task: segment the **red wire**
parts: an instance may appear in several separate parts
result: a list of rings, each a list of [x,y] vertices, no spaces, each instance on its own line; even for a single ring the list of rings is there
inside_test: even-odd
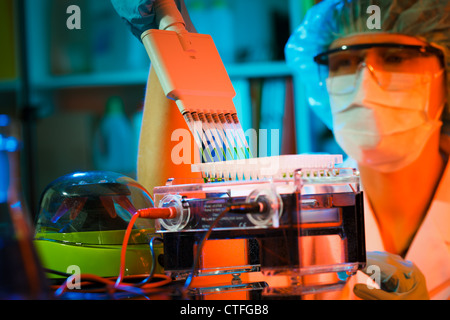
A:
[[[84,286],[96,282],[105,284],[107,289],[108,293],[112,294],[117,290],[130,292],[142,295],[151,292],[151,288],[152,289],[162,286],[171,282],[172,281],[168,276],[160,274],[155,274],[154,277],[156,278],[160,278],[163,280],[156,282],[147,284],[138,288],[124,283],[117,285],[113,278],[105,278],[92,274],[81,274],[80,277],[84,280],[80,284],[80,286]],[[56,288],[56,296],[61,296],[68,288],[67,283],[73,281],[73,278],[77,276],[72,274],[63,284]],[[79,292],[87,293],[85,292],[96,293],[102,292],[105,290],[99,289],[77,289],[78,293]]]
[[[165,208],[153,208],[139,209],[131,218],[126,230],[123,241],[122,245],[120,266],[119,275],[116,281],[116,286],[119,286],[122,281],[124,277],[125,268],[126,262],[126,252],[127,246],[131,232],[136,220],[141,217],[154,219],[159,218],[171,218],[175,217],[176,213],[176,209],[171,207]],[[167,283],[171,281],[170,277],[167,277],[162,284],[159,282],[146,284],[142,287],[149,288],[156,287]]]
[[[126,253],[127,246],[131,232],[135,222],[140,215],[139,211],[132,216],[126,230],[122,244],[121,255],[120,265],[119,276],[117,277],[116,286],[120,285],[121,282],[124,276],[125,269]]]
[[[162,208],[156,207],[158,208],[149,208],[139,209],[138,212],[140,216],[140,217],[144,218],[155,219],[172,219],[176,217],[177,213],[177,211],[175,207],[160,207]]]
[[[140,289],[142,294],[146,293],[146,288],[148,290],[162,286],[171,282],[172,280],[170,277],[162,274],[155,274],[154,278],[161,278],[162,280],[157,282],[149,283],[143,285],[138,288],[121,282],[126,278],[131,278],[134,276],[125,277],[126,256],[127,246],[134,224],[138,218],[149,218],[154,219],[161,218],[168,219],[176,217],[176,209],[171,207],[167,208],[153,208],[141,209],[132,215],[127,227],[122,244],[121,250],[119,275],[114,283],[114,278],[105,278],[91,274],[83,274],[79,276],[87,281],[104,283],[106,285],[109,293],[112,293],[116,290],[128,291],[136,293]],[[66,280],[56,291],[57,296],[59,296],[67,290],[67,284],[77,275],[73,275],[66,279]]]

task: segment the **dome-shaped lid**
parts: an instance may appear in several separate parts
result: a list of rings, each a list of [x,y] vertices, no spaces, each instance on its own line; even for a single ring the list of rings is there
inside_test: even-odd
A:
[[[127,227],[132,215],[139,209],[154,207],[152,198],[145,188],[132,178],[113,172],[97,171],[77,172],[60,177],[48,185],[41,196],[39,212],[36,223],[36,239],[59,241],[66,243],[89,244],[122,244],[124,231]],[[153,229],[153,221],[146,219],[138,219],[134,225],[135,231]],[[130,243],[148,243],[148,232],[134,232],[134,236],[130,237]]]

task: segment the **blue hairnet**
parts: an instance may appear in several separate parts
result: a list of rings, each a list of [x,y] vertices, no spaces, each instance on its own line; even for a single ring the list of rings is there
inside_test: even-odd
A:
[[[325,86],[320,86],[318,67],[313,60],[314,56],[326,50],[334,40],[356,33],[379,32],[397,33],[420,38],[444,51],[445,61],[444,61],[447,77],[447,97],[450,86],[449,72],[450,68],[450,2],[446,0],[361,0],[357,1],[347,0],[324,0],[308,10],[302,23],[289,38],[285,48],[286,61],[294,70],[299,72],[300,78],[304,83],[309,104],[315,112],[331,130],[332,120],[327,91]],[[374,13],[369,6],[378,5],[380,16],[380,29],[371,29],[373,20],[369,19]],[[449,102],[448,102],[443,116],[450,120],[450,113]]]

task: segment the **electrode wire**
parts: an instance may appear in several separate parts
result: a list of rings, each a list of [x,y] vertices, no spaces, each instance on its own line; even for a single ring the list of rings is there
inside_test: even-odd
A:
[[[158,241],[163,242],[163,239],[158,237],[152,237],[149,243],[149,246],[152,260],[152,264],[150,272],[146,279],[136,284],[132,284],[137,287],[142,286],[150,282],[154,276],[156,268],[156,264],[157,258],[155,254],[154,247],[154,241]]]
[[[197,248],[192,269],[185,281],[185,283],[183,289],[183,293],[186,294],[191,284],[199,265],[201,253],[202,253],[203,247],[217,223],[219,222],[222,217],[230,211],[230,207],[227,207],[217,216],[213,222],[209,227],[207,231],[204,235],[202,239]]]
[[[264,213],[267,209],[266,203],[262,202],[256,202],[252,203],[240,203],[232,204],[226,207],[214,220],[203,237],[197,248],[192,269],[185,281],[182,292],[185,297],[191,285],[193,278],[199,266],[201,254],[205,243],[208,239],[212,233],[213,229],[222,218],[228,213],[240,213],[244,214],[251,213]]]
[[[156,258],[154,250],[154,241],[163,241],[163,239],[156,237],[152,237],[149,243],[152,260],[152,265],[150,273],[144,280],[136,284],[122,282],[125,279],[130,280],[134,278],[143,277],[140,275],[124,276],[127,246],[131,233],[133,227],[136,221],[140,217],[155,218],[159,215],[163,217],[171,216],[172,212],[173,211],[163,212],[159,208],[155,208],[156,215],[151,212],[150,208],[141,210],[137,210],[132,216],[128,224],[124,237],[121,249],[120,265],[119,276],[115,278],[114,277],[106,278],[91,274],[74,274],[69,276],[55,291],[55,296],[58,297],[62,296],[67,290],[69,288],[68,284],[79,278],[84,280],[80,284],[80,286],[95,283],[100,283],[105,285],[105,289],[100,289],[84,290],[84,292],[102,292],[106,290],[106,292],[112,295],[117,291],[123,291],[142,296],[148,299],[147,295],[152,292],[157,288],[172,282],[171,278],[163,274],[155,274],[156,264]],[[155,277],[162,279],[160,281],[149,283]]]
[[[122,245],[121,251],[120,266],[119,275],[116,280],[115,287],[120,287],[122,281],[123,281],[126,263],[126,254],[128,241],[133,227],[135,222],[142,215],[138,209],[132,216],[126,230]],[[145,284],[145,288],[151,288],[160,286],[172,282],[171,278],[165,275],[155,275],[155,273],[152,277],[158,276],[163,279],[155,283],[151,283]]]

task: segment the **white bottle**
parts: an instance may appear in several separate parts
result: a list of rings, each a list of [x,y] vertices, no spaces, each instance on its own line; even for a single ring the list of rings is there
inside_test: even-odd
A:
[[[211,34],[211,29],[209,15],[207,7],[204,2],[204,0],[192,0],[187,3],[188,8],[189,16],[198,34]]]
[[[122,100],[118,97],[112,97],[107,101],[105,113],[95,133],[94,140],[94,148],[93,152],[95,170],[110,171],[116,172],[133,176],[136,168],[136,156],[134,153],[134,139],[131,125],[125,114]]]
[[[228,5],[226,0],[213,0],[212,5],[208,13],[208,18],[210,22],[211,34],[224,64],[229,64],[234,62],[234,54],[235,50],[233,29],[234,25],[233,20],[233,13]]]

